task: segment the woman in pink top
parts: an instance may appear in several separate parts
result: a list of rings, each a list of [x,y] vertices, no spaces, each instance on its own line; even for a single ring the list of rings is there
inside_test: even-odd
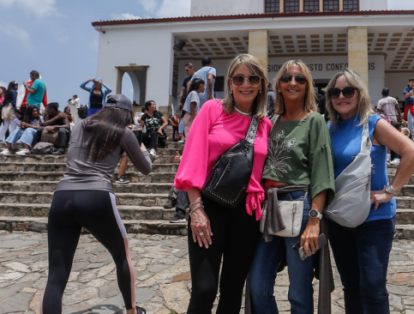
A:
[[[188,314],[210,314],[220,283],[220,296],[216,313],[235,314],[240,312],[243,286],[253,258],[259,235],[259,220],[262,214],[260,205],[264,198],[264,192],[261,182],[262,171],[267,152],[267,141],[271,126],[270,120],[266,118],[267,80],[264,69],[256,58],[250,55],[244,54],[236,57],[229,65],[226,88],[226,96],[223,101],[211,100],[205,103],[193,122],[184,150],[182,160],[175,179],[175,188],[189,192],[191,217],[189,221],[188,234],[192,288]],[[208,175],[217,159],[230,148],[245,138],[253,116],[261,119],[254,144],[254,158],[253,171],[247,190],[246,199],[234,209],[228,209],[203,196],[201,191]],[[222,258],[223,264],[219,283],[219,274]]]

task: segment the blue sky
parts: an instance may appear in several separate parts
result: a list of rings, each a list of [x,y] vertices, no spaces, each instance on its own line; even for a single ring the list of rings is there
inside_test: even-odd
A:
[[[48,98],[50,102],[55,101],[59,102],[61,108],[65,106],[68,98],[75,94],[79,96],[82,103],[86,103],[88,94],[78,87],[81,83],[96,75],[98,46],[98,32],[91,26],[91,22],[102,20],[125,19],[190,15],[190,0],[36,0],[0,0],[0,33],[1,51],[0,70],[0,86],[7,86],[10,81],[17,80],[19,85],[28,80],[30,71],[35,70],[39,71],[48,88]],[[125,74],[123,89],[127,96],[132,96],[132,86],[129,77]]]
[[[7,86],[10,81],[17,80],[20,84],[28,79],[31,70],[39,71],[48,89],[48,98],[50,102],[58,101],[62,108],[73,94],[77,94],[83,103],[87,103],[87,93],[78,87],[81,83],[96,75],[98,46],[98,34],[91,25],[92,21],[119,19],[184,16],[190,15],[190,0],[46,0],[0,0],[0,45],[2,49],[0,64],[0,86]],[[388,0],[389,9],[400,9],[407,8],[406,4],[412,7],[412,0]],[[123,92],[128,96],[132,97],[132,87],[129,77],[124,75]]]

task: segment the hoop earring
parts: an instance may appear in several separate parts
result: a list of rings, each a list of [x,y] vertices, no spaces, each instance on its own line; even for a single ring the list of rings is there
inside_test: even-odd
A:
[[[233,91],[231,90],[230,89],[230,94],[233,95]]]
[[[259,91],[259,94],[263,93],[262,92],[261,88]]]

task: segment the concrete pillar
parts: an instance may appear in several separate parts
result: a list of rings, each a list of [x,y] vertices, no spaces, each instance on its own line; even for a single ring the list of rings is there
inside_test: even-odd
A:
[[[280,13],[284,13],[284,0],[281,0],[279,1],[280,5],[279,3],[280,8],[280,10],[279,8]]]
[[[323,0],[319,0],[319,11],[322,12],[323,12]]]
[[[368,87],[368,55],[367,32],[367,27],[348,27],[348,64],[349,68],[357,72],[364,80]]]
[[[343,0],[339,0],[339,12],[342,12],[343,10]]]
[[[304,0],[300,0],[300,10],[298,11],[303,12],[304,12]]]
[[[249,42],[248,53],[258,58],[264,68],[265,73],[267,73],[268,55],[268,30],[250,30],[249,33]]]

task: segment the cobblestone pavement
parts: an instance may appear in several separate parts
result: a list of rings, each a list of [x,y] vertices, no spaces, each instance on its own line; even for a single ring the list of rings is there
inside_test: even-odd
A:
[[[186,237],[154,235],[132,235],[129,238],[132,259],[136,276],[136,292],[137,302],[152,314],[164,314],[185,313],[189,298],[190,280]],[[39,313],[39,306],[47,277],[47,235],[38,233],[8,233],[0,230],[0,313]],[[106,250],[91,235],[82,235],[75,258],[71,275],[64,296],[64,314],[106,314],[123,312],[123,302],[116,282],[115,266]],[[414,314],[414,241],[401,240],[394,242],[388,275],[391,309],[393,313]],[[287,300],[288,279],[286,270],[278,276],[275,292],[281,313],[289,313],[289,304]],[[333,294],[333,313],[343,313],[343,296],[338,279],[338,275],[335,268],[336,289]],[[315,292],[318,284],[315,280]]]

